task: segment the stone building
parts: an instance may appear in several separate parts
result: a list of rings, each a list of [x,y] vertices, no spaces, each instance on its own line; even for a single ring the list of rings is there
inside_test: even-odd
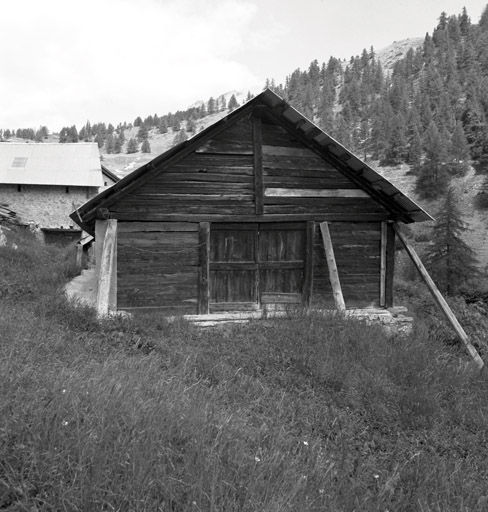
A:
[[[36,229],[46,242],[64,244],[80,238],[81,230],[69,217],[70,213],[98,193],[105,184],[97,143],[0,143],[0,204],[16,212],[19,222]]]

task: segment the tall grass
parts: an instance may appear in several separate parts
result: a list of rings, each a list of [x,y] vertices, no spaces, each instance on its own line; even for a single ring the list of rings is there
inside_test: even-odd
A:
[[[7,510],[72,511],[326,511],[433,511],[486,510],[488,505],[486,429],[488,410],[486,381],[455,346],[447,346],[437,337],[430,339],[423,327],[408,338],[388,338],[380,327],[343,319],[340,315],[311,315],[203,330],[181,322],[171,324],[156,315],[98,322],[91,310],[67,303],[58,290],[70,274],[67,254],[28,246],[17,251],[0,247],[0,267],[8,292],[3,294],[0,326],[0,507]],[[44,285],[33,290],[32,282]]]

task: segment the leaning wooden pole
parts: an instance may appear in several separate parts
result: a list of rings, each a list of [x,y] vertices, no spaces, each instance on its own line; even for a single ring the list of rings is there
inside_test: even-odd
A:
[[[329,273],[329,277],[333,292],[334,299],[337,310],[344,311],[346,308],[343,296],[336,262],[331,238],[327,222],[321,222],[320,226]]]
[[[397,224],[393,224],[393,227],[404,247],[427,286],[434,299],[441,309],[446,318],[453,328],[458,336],[465,345],[469,353],[474,360],[477,366],[481,369],[485,366],[482,359],[475,348],[471,343],[466,333],[460,324],[444,298],[434,283],[413,247],[408,241],[400,228]]]

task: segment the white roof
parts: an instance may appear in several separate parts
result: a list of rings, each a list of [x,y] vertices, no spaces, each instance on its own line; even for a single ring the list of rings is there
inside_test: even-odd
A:
[[[0,184],[48,185],[79,186],[102,187],[103,183],[99,151],[97,143],[0,143]]]

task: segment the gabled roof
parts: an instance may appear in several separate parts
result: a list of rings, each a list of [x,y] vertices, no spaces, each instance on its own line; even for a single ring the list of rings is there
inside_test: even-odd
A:
[[[172,148],[123,178],[117,183],[94,197],[69,216],[88,232],[93,232],[92,225],[98,208],[107,208],[166,167],[173,164],[209,140],[215,133],[223,130],[226,126],[257,109],[262,108],[264,114],[283,126],[306,145],[335,165],[346,176],[352,180],[388,209],[396,219],[405,222],[417,222],[434,220],[429,214],[386,179],[295,109],[271,90],[267,89],[248,102],[188,140]]]
[[[0,184],[45,185],[78,186],[101,187],[103,183],[99,151],[96,143],[0,143]]]

